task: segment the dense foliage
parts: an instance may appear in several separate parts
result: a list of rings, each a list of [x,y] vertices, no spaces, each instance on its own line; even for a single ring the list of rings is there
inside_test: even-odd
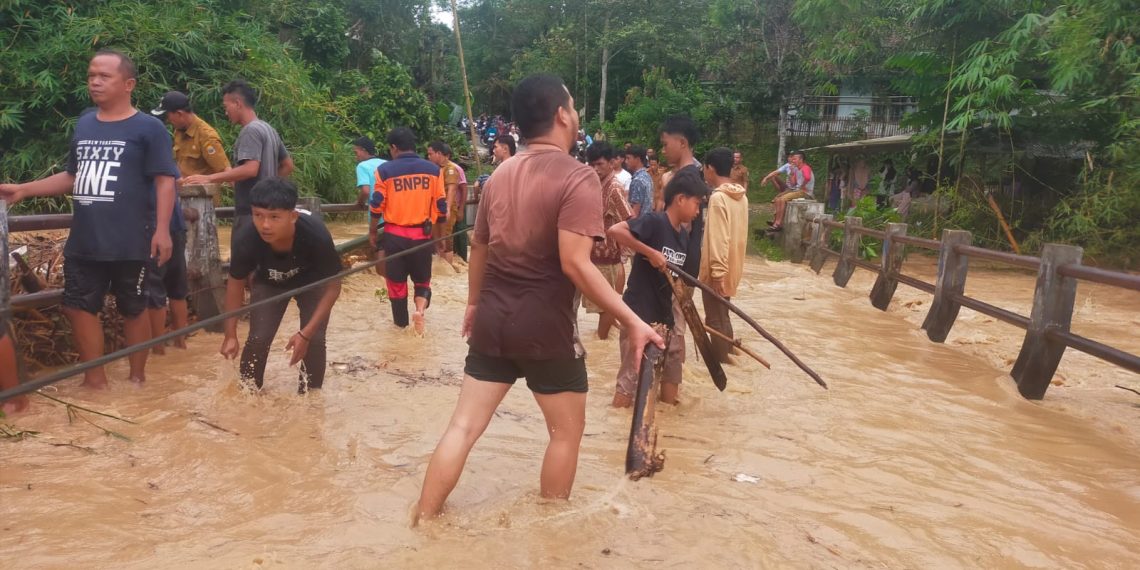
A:
[[[61,169],[70,132],[78,112],[90,105],[85,86],[86,62],[96,48],[122,49],[136,60],[140,73],[134,101],[141,109],[151,109],[166,90],[179,89],[189,93],[198,113],[222,132],[224,142],[236,139],[237,127],[227,123],[221,107],[220,87],[232,78],[246,78],[262,92],[257,113],[278,129],[298,164],[295,176],[304,192],[341,202],[352,196],[354,162],[349,141],[363,132],[381,140],[388,129],[402,125],[415,128],[423,138],[451,135],[453,130],[443,128],[427,95],[415,86],[409,69],[378,52],[378,44],[361,45],[370,28],[358,21],[356,40],[346,34],[354,14],[348,9],[355,4],[375,9],[375,3],[298,1],[286,2],[219,0],[146,2],[138,0],[105,0],[97,2],[36,1],[15,0],[0,7],[0,45],[7,47],[0,73],[0,170],[6,180],[29,180]],[[67,207],[61,200],[54,207]]]

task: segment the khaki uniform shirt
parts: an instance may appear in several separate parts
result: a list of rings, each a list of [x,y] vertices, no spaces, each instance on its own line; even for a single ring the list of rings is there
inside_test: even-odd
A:
[[[737,184],[741,186],[747,191],[748,185],[749,172],[748,168],[742,165],[735,165],[731,171],[730,178]]]
[[[215,129],[199,117],[195,116],[194,122],[185,130],[175,129],[173,151],[176,162],[182,177],[198,174],[213,174],[224,170],[230,167],[230,162],[225,152],[218,134]]]

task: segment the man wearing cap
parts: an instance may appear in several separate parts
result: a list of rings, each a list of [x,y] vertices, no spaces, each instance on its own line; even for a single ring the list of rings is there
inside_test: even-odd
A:
[[[188,96],[178,91],[170,91],[165,94],[151,114],[167,122],[174,127],[173,152],[181,177],[198,174],[212,174],[229,169],[230,164],[216,130],[193,112]],[[170,224],[173,248],[171,261],[162,267],[155,267],[147,274],[146,293],[152,336],[165,334],[168,308],[174,329],[184,328],[188,323],[188,271],[185,253],[187,239],[186,234],[185,215],[176,196],[175,207]],[[175,347],[186,348],[185,336],[175,340]],[[154,347],[155,354],[164,354],[164,347]],[[219,196],[215,196],[215,205],[219,204]]]
[[[176,163],[183,177],[200,174],[208,175],[224,171],[231,166],[217,131],[193,111],[188,96],[178,91],[170,91],[163,96],[158,107],[152,110],[152,114],[167,121],[174,129],[174,141],[173,150]]]

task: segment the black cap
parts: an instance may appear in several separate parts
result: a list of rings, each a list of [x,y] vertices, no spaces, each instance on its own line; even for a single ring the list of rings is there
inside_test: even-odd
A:
[[[159,106],[151,111],[152,115],[159,117],[164,117],[167,112],[183,110],[190,108],[190,101],[187,95],[177,91],[170,91],[165,94],[161,100]]]

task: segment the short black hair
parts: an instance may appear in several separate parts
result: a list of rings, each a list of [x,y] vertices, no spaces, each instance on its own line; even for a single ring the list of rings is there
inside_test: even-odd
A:
[[[795,150],[791,152],[788,154],[789,157],[797,155],[802,159],[800,160],[806,160],[806,158],[804,152],[799,150]]]
[[[641,161],[643,165],[648,164],[647,152],[647,148],[641,145],[634,144],[629,149],[624,151],[624,156],[632,156]]]
[[[371,156],[376,156],[376,150],[374,142],[368,136],[360,136],[353,141],[353,145],[361,148]]]
[[[235,79],[226,84],[221,91],[223,95],[235,94],[241,99],[246,107],[255,108],[259,97],[257,91],[243,79]]]
[[[666,118],[659,129],[661,134],[680,135],[685,139],[691,149],[699,142],[699,131],[695,123],[690,117],[683,115],[676,115]]]
[[[615,151],[612,145],[607,141],[596,141],[587,147],[586,154],[587,163],[592,163],[600,158],[611,160],[615,157]]]
[[[453,157],[452,156],[452,150],[450,146],[446,143],[440,140],[435,140],[429,144],[429,148],[449,158]]]
[[[400,151],[414,151],[416,146],[416,135],[409,127],[397,127],[390,132],[386,140],[388,144],[396,147]]]
[[[495,144],[501,143],[507,146],[509,150],[510,155],[513,156],[517,153],[517,143],[513,136],[507,134],[499,135],[495,140]]]
[[[567,108],[570,103],[570,95],[561,78],[550,74],[537,74],[526,77],[518,83],[511,95],[511,112],[523,138],[528,139],[542,136],[550,132],[554,124],[554,118],[559,108]]]
[[[664,189],[664,200],[667,207],[672,204],[675,196],[680,195],[703,198],[709,196],[709,188],[701,177],[694,169],[685,168],[676,172]]]
[[[734,151],[725,147],[718,147],[711,150],[706,154],[704,162],[706,166],[712,167],[719,177],[730,177],[734,161]]]
[[[250,191],[250,206],[255,207],[276,210],[295,210],[298,198],[298,191],[295,183],[288,179],[280,177],[271,177],[260,180]]]
[[[111,56],[118,57],[120,61],[119,67],[119,71],[123,74],[126,79],[137,79],[138,75],[136,66],[132,59],[124,53],[120,51],[112,49],[101,49],[96,52],[92,58],[103,56]]]

